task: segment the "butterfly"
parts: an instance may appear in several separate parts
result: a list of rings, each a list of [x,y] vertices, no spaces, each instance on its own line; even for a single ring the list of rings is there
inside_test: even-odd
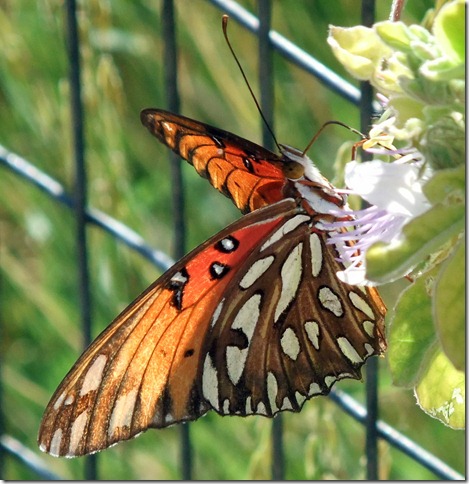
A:
[[[131,303],[88,347],[58,387],[45,411],[38,437],[40,449],[53,455],[72,457],[93,453],[135,436],[151,427],[162,428],[176,423],[194,420],[212,409],[222,415],[260,415],[271,417],[281,411],[300,411],[305,401],[313,396],[327,394],[334,382],[346,378],[360,379],[360,368],[368,357],[382,354],[386,347],[384,332],[385,306],[375,288],[351,286],[340,281],[336,273],[344,268],[338,260],[336,247],[326,243],[330,234],[321,224],[335,219],[337,210],[345,207],[346,199],[319,172],[310,160],[298,150],[282,145],[278,155],[236,135],[188,118],[157,109],[144,109],[140,119],[153,135],[187,161],[218,190],[229,197],[245,215],[186,255]]]

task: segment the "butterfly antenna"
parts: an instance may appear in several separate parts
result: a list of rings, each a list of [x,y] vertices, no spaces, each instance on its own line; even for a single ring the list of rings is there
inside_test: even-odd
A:
[[[355,129],[339,121],[331,120],[333,121],[328,121],[324,123],[318,131],[313,137],[303,152],[301,156],[305,156],[307,152],[319,136],[326,126],[333,124],[339,125],[348,129],[362,138],[362,141],[355,144],[352,152],[354,156],[356,150],[356,146],[361,144],[368,139],[366,135]]]
[[[261,108],[251,87],[248,80],[246,75],[241,65],[229,40],[227,32],[227,28],[229,16],[225,14],[222,17],[222,28],[225,39],[234,59],[235,60],[242,75],[249,91],[260,114],[263,121],[271,135],[279,151],[283,151],[282,150],[272,130],[263,113]]]

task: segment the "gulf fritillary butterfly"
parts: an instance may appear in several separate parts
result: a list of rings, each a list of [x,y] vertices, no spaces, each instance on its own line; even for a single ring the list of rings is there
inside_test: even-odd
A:
[[[336,248],[325,243],[330,235],[320,224],[335,219],[329,212],[345,206],[345,200],[301,152],[284,146],[280,156],[235,135],[190,119],[157,109],[147,109],[141,112],[142,123],[161,141],[186,160],[219,191],[231,198],[239,209],[247,214],[186,255],[125,309],[84,352],[57,389],[46,409],[39,433],[39,443],[42,450],[56,456],[79,456],[95,452],[132,437],[151,427],[158,428],[196,419],[212,409],[222,415],[262,415],[270,417],[283,410],[299,411],[306,400],[316,395],[327,394],[335,381],[345,378],[360,379],[360,368],[368,357],[384,352],[384,306],[375,288],[352,287],[338,280],[336,272],[344,268],[336,259]]]

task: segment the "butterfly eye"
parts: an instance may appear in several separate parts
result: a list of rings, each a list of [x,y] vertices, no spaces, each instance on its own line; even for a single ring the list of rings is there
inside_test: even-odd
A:
[[[286,178],[295,180],[300,178],[304,175],[305,167],[301,164],[293,161],[289,161],[283,165],[282,170]]]

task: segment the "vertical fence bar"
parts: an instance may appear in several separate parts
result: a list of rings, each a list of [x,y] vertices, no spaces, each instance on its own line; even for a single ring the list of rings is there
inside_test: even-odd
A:
[[[178,90],[176,26],[173,0],[164,0],[162,8],[162,32],[164,43],[164,82],[167,101],[167,109],[178,114],[180,108],[180,102]],[[182,257],[185,252],[186,239],[184,194],[181,161],[176,154],[170,151],[169,157],[171,178],[171,191],[172,195],[174,243],[173,254],[176,260]],[[192,479],[192,450],[190,438],[190,427],[188,423],[180,425],[180,468],[183,481]]]
[[[273,74],[272,51],[269,39],[269,35],[271,24],[272,5],[270,0],[259,0],[258,5],[259,27],[259,71],[260,96],[260,103],[263,114],[272,131],[274,131],[274,87]],[[271,467],[272,479],[276,481],[284,479],[285,469],[283,441],[283,419],[281,413],[273,419],[272,424],[271,445],[272,443],[272,465]],[[262,125],[262,137],[263,145],[268,149],[274,149],[274,141],[270,132],[265,123],[261,119]]]
[[[69,66],[69,73],[73,146],[75,170],[74,190],[76,230],[76,248],[77,254],[79,303],[81,315],[84,348],[91,342],[91,300],[89,280],[89,269],[87,243],[86,222],[87,186],[85,160],[84,126],[83,109],[81,95],[79,40],[75,0],[67,0],[65,4],[66,12],[66,29]],[[97,455],[86,457],[84,473],[87,480],[97,480]]]
[[[367,363],[366,368],[366,399],[367,415],[365,425],[366,436],[365,451],[367,461],[366,468],[367,480],[378,480],[379,471],[378,436],[377,424],[378,416],[378,362],[377,358],[370,358]],[[367,133],[370,127],[371,119],[373,112],[373,88],[369,82],[360,82],[361,97],[360,104],[360,128],[363,133]],[[367,27],[371,27],[375,20],[375,0],[362,0],[361,13],[361,24]],[[365,161],[371,159],[370,154],[363,152],[362,160]]]

